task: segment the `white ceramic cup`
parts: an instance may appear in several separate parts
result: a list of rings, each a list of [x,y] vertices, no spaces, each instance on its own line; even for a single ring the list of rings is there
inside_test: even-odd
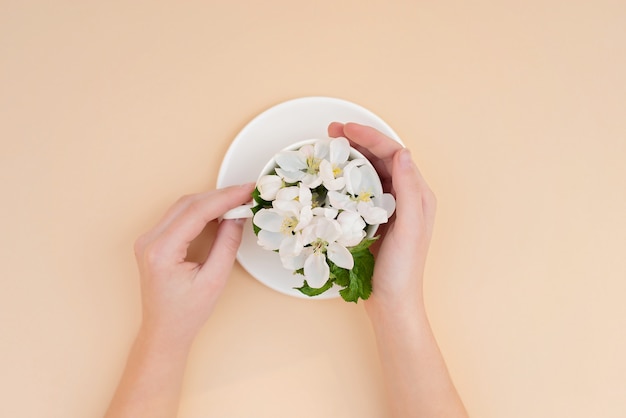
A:
[[[237,207],[226,212],[222,217],[222,219],[240,219],[253,217],[252,207],[256,205],[255,201],[251,203]],[[275,157],[272,157],[263,168],[257,179],[257,183],[263,176],[271,173],[278,166],[275,160]],[[313,144],[320,139],[309,139],[294,143],[280,151],[295,151],[299,149],[304,145]],[[360,152],[352,147],[350,149],[349,160],[362,159],[375,170],[370,161]],[[373,237],[379,225],[369,225],[367,229],[367,237]],[[380,178],[377,176],[378,180],[380,184]]]

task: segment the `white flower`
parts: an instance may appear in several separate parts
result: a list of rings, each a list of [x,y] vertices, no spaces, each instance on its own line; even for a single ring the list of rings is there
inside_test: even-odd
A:
[[[303,268],[306,260],[313,252],[312,247],[304,247],[301,252],[297,255],[287,256],[282,256],[280,257],[282,265],[287,269],[291,271],[296,271]]]
[[[334,219],[338,216],[339,210],[335,208],[331,207],[316,207],[312,209],[312,212],[314,216],[321,216],[326,217],[330,219]]]
[[[350,153],[350,146],[348,140],[342,137],[331,139],[329,146],[329,158],[321,161],[319,165],[319,171],[324,187],[328,190],[341,190],[345,185],[345,179],[343,176],[343,168],[346,164]]]
[[[326,282],[330,276],[330,268],[326,261],[326,257],[322,251],[314,251],[313,254],[306,258],[303,268],[305,278],[309,286],[316,288],[322,287]]]
[[[392,195],[383,193],[382,187],[378,177],[374,169],[362,159],[357,159],[349,162],[344,169],[344,175],[346,183],[345,189],[348,194],[341,193],[334,191],[328,191],[328,197],[329,201],[332,206],[339,209],[356,212],[363,217],[366,223],[372,225],[386,223],[395,209],[395,200]]]
[[[303,272],[307,285],[319,289],[329,281],[331,265],[348,270],[354,270],[354,258],[349,249],[359,245],[366,236],[367,225],[385,224],[395,209],[395,200],[391,194],[385,194],[375,170],[364,158],[349,160],[351,150],[349,141],[345,138],[323,139],[301,147],[296,151],[282,151],[275,156],[275,174],[263,175],[257,184],[262,206],[255,214],[253,222],[257,228],[258,244],[265,249],[278,252],[282,265],[289,270]]]
[[[304,246],[300,231],[310,223],[313,217],[311,205],[311,192],[306,186],[282,188],[277,192],[276,199],[272,202],[273,207],[259,210],[254,216],[253,221],[260,229],[258,236],[258,244],[265,249],[272,250],[278,250],[281,258],[299,256]]]
[[[288,248],[297,248],[301,246],[301,240],[299,234],[295,234],[295,228],[299,225],[298,213],[281,211],[273,208],[268,209],[261,209],[254,216],[253,221],[260,229],[258,236],[258,244],[265,249],[270,250],[279,250],[282,246],[284,252]],[[297,251],[293,251],[290,253],[297,253]]]
[[[322,160],[326,158],[329,152],[329,148],[330,140],[319,140],[313,145],[305,145],[296,151],[284,151],[277,154],[275,158],[277,165],[276,172],[286,183],[294,183],[301,182],[308,187],[312,189],[318,186],[322,183],[322,179],[319,174],[320,164]]]
[[[304,228],[302,235],[303,243],[310,246],[312,253],[306,257],[303,264],[304,274],[308,284],[312,287],[318,288],[324,285],[329,278],[330,270],[327,262],[327,258],[339,267],[351,270],[354,266],[354,259],[348,249],[337,241],[342,236],[342,228],[338,221],[324,216],[320,216],[315,218],[313,222]]]
[[[382,186],[375,170],[363,159],[356,159],[351,161],[345,168],[346,191],[352,195],[357,197],[362,201],[369,201],[370,198],[374,196],[379,196],[383,194]]]
[[[350,211],[342,211],[337,218],[337,222],[339,223],[342,230],[341,236],[337,240],[338,243],[346,247],[352,247],[358,245],[365,236],[366,234],[365,230],[366,223],[358,213]]]
[[[310,189],[303,185],[298,186],[284,187],[277,192],[275,199],[272,203],[273,208],[283,211],[295,213],[299,214],[298,218],[300,226],[295,230],[300,230],[309,222],[313,215],[312,210],[312,194]]]
[[[284,182],[279,176],[275,175],[264,175],[258,180],[257,185],[261,198],[266,201],[271,201],[275,199],[278,191],[284,186]]]

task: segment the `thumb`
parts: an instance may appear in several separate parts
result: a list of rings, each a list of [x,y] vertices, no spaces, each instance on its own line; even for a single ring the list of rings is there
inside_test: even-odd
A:
[[[424,213],[422,201],[422,185],[425,185],[408,149],[401,149],[394,154],[392,172],[392,181],[396,196],[396,229],[413,233],[420,225],[423,225]]]
[[[208,257],[201,269],[200,274],[210,280],[225,280],[229,273],[233,265],[237,251],[241,242],[244,219],[234,219],[232,220],[225,220],[220,223]]]

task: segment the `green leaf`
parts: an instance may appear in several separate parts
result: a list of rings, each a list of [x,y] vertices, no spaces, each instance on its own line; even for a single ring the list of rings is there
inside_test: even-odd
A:
[[[253,214],[253,218],[254,220],[254,215],[260,210],[263,208],[259,205],[256,205],[251,208],[251,210]],[[261,229],[253,222],[252,221],[252,225],[254,233],[254,234],[258,236],[258,234]]]
[[[262,209],[267,208],[271,208],[273,203],[262,199],[259,191],[256,187],[252,193],[252,197],[256,205],[251,208],[253,215]],[[258,236],[258,234],[261,229],[253,222],[252,224],[254,233]]]
[[[346,269],[336,266],[331,260],[327,259],[330,269],[330,276],[335,279],[336,284],[342,287],[347,287],[349,284],[349,279],[350,271]]]
[[[313,288],[309,286],[306,280],[304,282],[302,287],[298,288],[293,288],[298,290],[302,293],[310,297],[313,296],[317,296],[323,293],[329,289],[333,286],[333,279],[329,278],[323,286],[319,288]]]
[[[349,271],[349,282],[347,286],[339,292],[344,300],[350,302],[357,302],[359,298],[364,300],[368,299],[372,291],[372,279],[374,268],[374,257],[368,247],[375,240],[370,240],[369,245],[363,246],[360,244],[351,250],[354,260],[354,265],[353,269]],[[352,251],[358,249],[357,251]]]
[[[354,255],[354,254],[366,249],[368,249],[373,243],[377,241],[379,237],[377,235],[376,237],[363,239],[359,244],[353,247],[349,248],[350,252]]]
[[[314,208],[316,204],[321,207],[323,204],[326,198],[328,191],[324,186],[325,185],[321,185],[311,190],[312,194],[312,199],[314,203]]]
[[[255,188],[253,192],[252,191],[252,196],[253,200],[257,203],[257,206],[261,206],[263,208],[268,208],[272,207],[272,202],[268,201],[265,200],[261,198],[258,188]]]
[[[347,302],[352,302],[357,303],[360,295],[359,288],[359,283],[358,279],[353,279],[352,274],[350,275],[351,279],[348,286],[343,289],[339,291],[341,297]]]

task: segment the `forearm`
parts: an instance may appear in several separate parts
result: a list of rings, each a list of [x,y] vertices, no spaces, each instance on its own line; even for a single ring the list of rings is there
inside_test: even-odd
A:
[[[125,371],[107,412],[104,418],[138,417],[138,416],[171,418],[176,416],[186,361],[190,346],[190,343],[172,343],[142,328],[139,333],[130,352]]]
[[[394,309],[369,308],[368,312],[375,332],[381,362],[394,417],[468,417],[454,386],[429,324],[423,305],[418,303],[402,307],[395,306]]]

